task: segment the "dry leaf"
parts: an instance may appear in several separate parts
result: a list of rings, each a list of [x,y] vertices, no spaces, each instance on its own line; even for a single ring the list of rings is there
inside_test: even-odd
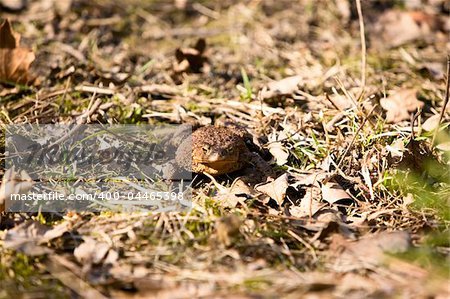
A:
[[[311,193],[308,188],[306,195],[302,198],[300,205],[301,206],[292,206],[289,208],[289,212],[292,216],[300,218],[303,217],[311,217],[313,216],[324,207],[328,204],[318,202],[318,201],[314,199],[314,195],[311,195]]]
[[[106,256],[109,250],[110,250],[110,246],[106,243],[102,242],[98,242],[90,238],[85,238],[85,242],[79,245],[74,251],[74,255],[78,262],[83,265],[99,264]]]
[[[233,208],[240,202],[242,202],[249,197],[256,195],[255,191],[246,184],[242,179],[239,178],[235,180],[230,188],[225,188],[219,189],[218,187],[219,193],[213,198],[219,201],[223,206]]]
[[[43,225],[36,221],[29,221],[17,226],[10,230],[6,233],[3,245],[6,248],[12,249],[23,253],[28,256],[36,256],[43,255],[53,252],[49,248],[39,245],[43,236],[51,230],[51,228],[47,226]]]
[[[432,131],[436,129],[439,125],[439,121],[440,117],[437,113],[436,115],[434,115],[429,118],[422,124],[422,128],[426,131]]]
[[[54,2],[54,6],[55,10],[60,16],[64,15],[68,12],[69,12],[72,5],[72,0],[55,0]]]
[[[402,158],[405,151],[405,148],[404,143],[402,139],[396,139],[391,145],[387,145],[386,148],[387,150],[393,158]]]
[[[34,53],[29,49],[19,47],[20,41],[20,35],[12,30],[11,23],[7,20],[0,25],[0,82],[25,84],[34,82],[34,78],[30,75],[29,70],[31,63],[34,61],[35,57]]]
[[[4,207],[7,201],[11,199],[11,194],[24,194],[28,192],[32,187],[34,183],[28,174],[23,170],[19,173],[15,172],[14,166],[6,171],[2,179],[2,182],[0,188],[0,212],[4,210]]]
[[[287,149],[279,142],[273,142],[275,143],[270,143],[268,146],[269,151],[276,160],[277,165],[278,165],[282,166],[288,162],[289,153]]]
[[[189,72],[197,73],[202,72],[207,72],[207,68],[206,68],[208,60],[205,55],[206,45],[206,40],[201,37],[193,48],[176,49],[175,55],[177,61],[174,65],[174,69],[176,73]]]
[[[325,179],[330,177],[330,173],[320,170],[314,170],[314,172],[309,174],[303,175],[305,174],[291,174],[296,178],[296,182],[291,186],[296,187],[300,185],[309,186],[320,186],[319,183]]]
[[[338,184],[330,181],[322,185],[322,194],[323,200],[324,200],[331,204],[343,199],[351,198],[347,192]]]
[[[385,44],[389,45],[391,47],[397,47],[412,41],[429,37],[431,32],[437,29],[438,24],[434,16],[418,11],[412,12],[408,12],[393,10],[388,10],[380,17],[376,25],[377,28]]]
[[[449,150],[450,152],[450,141],[448,142],[446,142],[436,145],[436,148],[440,149],[440,150],[448,152]]]
[[[69,231],[69,227],[71,226],[71,222],[65,221],[55,226],[49,230],[46,231],[40,239],[38,243],[39,244],[44,244],[54,239],[61,237],[65,233]]]
[[[443,64],[441,63],[426,62],[418,65],[419,71],[422,73],[424,73],[429,76],[435,80],[440,80],[444,79],[444,75],[445,71]]]
[[[416,96],[416,89],[401,89],[394,92],[386,98],[381,99],[380,103],[383,109],[386,110],[386,121],[390,123],[396,123],[410,118],[410,113],[415,111],[419,108],[423,107],[424,103],[418,100]]]
[[[303,76],[297,75],[282,79],[278,81],[274,81],[269,83],[262,89],[260,94],[262,99],[267,99],[279,96],[288,95],[292,94],[294,92],[299,89],[299,84],[303,82]]]
[[[0,7],[2,7],[11,11],[17,12],[25,8],[27,3],[27,1],[25,0],[0,0]]]
[[[344,247],[344,249],[340,255],[334,260],[333,269],[338,272],[347,272],[359,269],[373,269],[374,266],[380,265],[383,261],[385,252],[392,253],[398,253],[405,252],[410,247],[411,239],[409,233],[402,231],[398,231],[394,232],[386,232],[375,234],[352,243],[340,241],[339,247]],[[333,252],[339,252],[341,251],[335,250]]]
[[[289,152],[283,145],[279,140],[285,139],[287,136],[282,132],[277,135],[277,132],[275,132],[269,136],[269,142],[267,146],[267,147],[269,151],[276,160],[277,165],[283,165],[287,163],[288,162]]]
[[[280,206],[283,202],[286,194],[286,191],[289,185],[288,180],[288,174],[284,174],[272,182],[266,184],[257,186],[255,189],[260,192],[267,195],[271,198],[275,200]]]

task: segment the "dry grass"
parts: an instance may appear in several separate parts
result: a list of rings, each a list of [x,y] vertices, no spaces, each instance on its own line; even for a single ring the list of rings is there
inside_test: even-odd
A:
[[[68,269],[105,294],[110,296],[223,297],[295,297],[306,295],[372,297],[444,294],[449,254],[448,228],[449,155],[431,145],[433,134],[420,128],[425,119],[440,112],[445,92],[445,80],[431,76],[425,66],[444,62],[449,42],[442,32],[433,32],[434,40],[419,40],[392,48],[380,46],[375,24],[383,5],[363,3],[362,12],[366,24],[367,54],[361,70],[361,48],[357,14],[347,17],[337,1],[247,1],[245,5],[232,1],[202,2],[181,10],[164,1],[127,1],[127,5],[114,1],[74,1],[72,10],[59,18],[50,10],[41,12],[38,4],[31,6],[38,12],[0,15],[12,19],[25,42],[38,54],[34,67],[43,84],[14,91],[0,90],[0,121],[2,125],[24,123],[67,123],[85,114],[87,123],[218,123],[231,120],[244,126],[268,148],[274,135],[289,154],[289,162],[274,169],[290,174],[287,198],[280,207],[264,196],[250,195],[231,209],[218,196],[218,189],[208,177],[198,176],[194,181],[194,208],[189,213],[82,213],[75,215],[22,215],[51,225],[71,220],[70,232],[48,245],[71,265]],[[360,266],[351,271],[339,272],[333,265],[340,244],[337,235],[354,241],[377,232],[404,230],[411,232],[414,249],[383,264]],[[2,247],[0,242],[0,280],[8,282],[0,289],[0,297],[23,292],[39,298],[32,290],[49,287],[62,297],[68,295],[66,282],[55,274],[50,282],[45,280],[46,262],[45,257],[32,264]],[[426,104],[414,120],[386,123],[386,113],[378,104],[394,87],[418,88],[418,98]],[[176,48],[192,46],[200,36],[206,38],[210,73],[176,73],[173,69]],[[72,251],[87,238],[109,245],[119,256],[114,262],[85,265],[76,262]],[[269,81],[300,74],[302,78],[298,89],[283,96],[261,100],[260,91]],[[326,202],[321,194],[322,183],[337,182],[349,195],[350,199],[333,203]],[[298,217],[292,211],[308,200],[326,204],[319,213]],[[394,157],[388,150],[397,140],[407,149],[401,157]],[[442,124],[447,127],[437,138],[438,143],[447,140],[449,113],[444,113]],[[219,177],[218,184],[229,188],[239,174]],[[303,183],[307,175],[320,175],[327,174],[314,184]],[[2,215],[2,229],[9,227],[14,215]],[[395,8],[400,0],[383,4]],[[149,93],[142,86],[152,86]],[[80,296],[81,289],[71,289]],[[99,104],[90,111],[95,100]]]

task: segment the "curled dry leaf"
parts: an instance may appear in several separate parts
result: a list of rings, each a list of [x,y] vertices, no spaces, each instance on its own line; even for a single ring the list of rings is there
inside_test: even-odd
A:
[[[286,164],[288,161],[289,153],[285,147],[283,146],[281,142],[273,142],[275,143],[270,143],[268,147],[269,149],[269,151],[276,160],[277,165],[281,165],[279,166]]]
[[[424,103],[418,100],[416,96],[417,90],[413,89],[401,89],[392,92],[388,97],[380,100],[380,103],[383,109],[386,110],[386,121],[390,123],[396,123],[410,118],[410,113],[424,106]]]
[[[0,82],[25,84],[34,82],[34,77],[30,76],[29,70],[31,63],[34,61],[35,57],[34,53],[29,49],[20,47],[20,35],[13,30],[8,19],[0,25]]]
[[[325,201],[331,204],[343,199],[351,198],[347,192],[338,184],[330,181],[322,185],[322,196]]]
[[[266,184],[257,186],[255,189],[258,191],[267,195],[273,199],[281,206],[284,200],[286,193],[286,191],[289,185],[288,180],[288,174],[284,174],[275,180]]]

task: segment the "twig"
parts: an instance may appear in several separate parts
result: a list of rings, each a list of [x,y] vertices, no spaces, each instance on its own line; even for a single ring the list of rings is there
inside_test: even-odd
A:
[[[361,65],[361,72],[362,90],[364,89],[366,82],[366,51],[365,30],[364,23],[361,5],[361,1],[359,0],[355,0],[356,2],[357,9],[359,22],[360,31],[361,47],[362,54]]]
[[[441,121],[442,123],[443,116],[446,110],[446,107],[448,103],[449,99],[449,87],[450,67],[450,55],[448,55],[447,58],[447,71],[446,86],[446,90],[445,95],[444,102],[439,118],[438,124],[435,129],[435,131],[433,135],[432,144],[433,145],[435,144],[435,140],[437,136],[440,127]]]

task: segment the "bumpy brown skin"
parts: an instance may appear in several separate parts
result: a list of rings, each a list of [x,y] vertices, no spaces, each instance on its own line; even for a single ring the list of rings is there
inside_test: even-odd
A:
[[[176,161],[178,165],[198,173],[207,173],[214,176],[230,173],[241,169],[248,164],[251,154],[246,145],[241,131],[231,127],[226,127],[206,126],[200,128],[193,132],[192,137],[185,140],[179,147],[176,154]]]

